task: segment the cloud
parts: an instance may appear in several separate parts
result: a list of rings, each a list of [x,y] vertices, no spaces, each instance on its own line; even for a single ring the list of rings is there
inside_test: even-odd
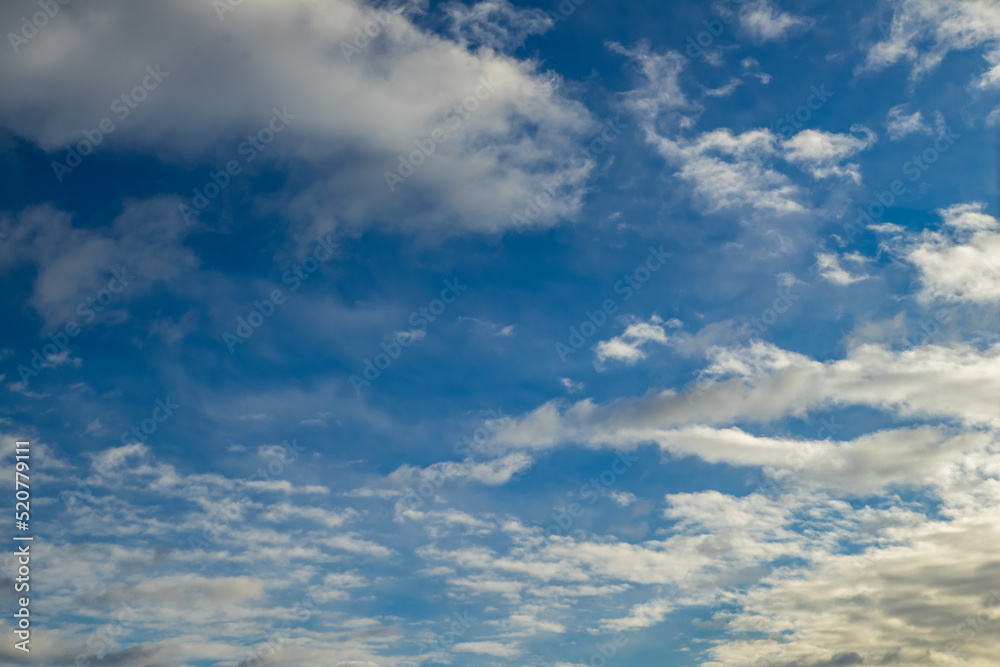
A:
[[[404,484],[414,484],[423,481],[444,481],[475,482],[488,485],[503,485],[518,473],[531,466],[532,459],[523,453],[513,453],[494,460],[484,461],[475,461],[470,459],[460,462],[449,461],[441,462],[422,468],[405,465],[399,467],[388,476],[392,482]]]
[[[322,541],[322,543],[332,548],[345,551],[356,554],[362,554],[381,559],[387,558],[393,554],[392,550],[368,540],[361,539],[352,534],[343,534],[334,536]]]
[[[732,94],[742,83],[738,78],[731,78],[726,84],[718,88],[712,89],[705,89],[705,95],[712,97],[726,97]]]
[[[186,1],[141,8],[124,0],[112,0],[99,6],[73,3],[60,8],[62,14],[26,46],[21,56],[0,62],[0,83],[20,93],[0,100],[0,123],[61,161],[63,149],[82,141],[81,128],[93,129],[106,117],[116,126],[96,150],[148,155],[194,169],[218,170],[235,158],[250,172],[280,165],[290,181],[278,197],[300,227],[330,230],[330,225],[359,227],[380,223],[440,234],[504,230],[541,179],[561,172],[565,177],[554,202],[535,222],[548,226],[578,211],[588,169],[565,169],[581,138],[597,126],[585,108],[567,97],[557,76],[539,70],[536,62],[518,60],[487,48],[471,52],[464,44],[424,30],[410,20],[410,5],[397,13],[376,12],[383,23],[374,22],[370,9],[354,0],[245,3],[219,21],[212,4]],[[457,34],[495,44],[514,41],[547,25],[537,11],[515,11],[507,2],[487,2],[464,9],[453,5],[449,11]],[[267,125],[276,107],[294,116],[254,164],[243,163],[237,146]],[[169,73],[138,109],[122,119],[110,106],[144,79],[147,64]],[[415,142],[431,142],[414,173],[390,192],[385,174],[402,171],[399,160],[419,150]],[[380,31],[359,49],[353,44],[368,22]],[[22,10],[5,4],[0,19],[5,24],[17,24]],[[506,27],[489,32],[483,16],[503,16]],[[429,139],[437,128],[448,136],[439,143]]]
[[[732,639],[710,649],[711,659],[702,664],[711,667],[755,662],[766,657],[781,667],[865,664],[960,664],[976,667],[991,665],[1000,646],[995,629],[1000,598],[994,579],[1000,565],[984,545],[1000,537],[979,506],[954,521],[925,521],[922,525],[890,527],[885,531],[892,544],[851,555],[844,554],[819,559],[811,570],[775,572],[745,596],[742,610],[729,621],[729,630],[771,636],[766,640]]]
[[[812,25],[813,21],[804,17],[792,15],[773,6],[769,0],[757,0],[743,4],[739,13],[741,29],[753,39],[759,42],[773,41],[783,39],[793,31],[805,30]]]
[[[852,132],[863,133],[864,137],[806,129],[784,142],[766,127],[737,133],[729,128],[718,128],[690,137],[683,136],[683,131],[695,126],[697,113],[703,109],[687,100],[680,85],[680,76],[688,60],[673,50],[657,55],[644,42],[631,50],[613,42],[609,48],[631,58],[640,65],[645,82],[622,95],[623,104],[639,121],[647,142],[670,163],[677,167],[677,176],[691,185],[699,208],[709,213],[742,207],[769,216],[803,213],[808,210],[802,201],[806,195],[789,177],[773,167],[774,160],[782,159],[818,179],[842,175],[860,182],[860,167],[855,164],[840,162],[875,144],[877,137],[868,127],[852,126]],[[760,67],[752,59],[744,62],[744,68]],[[731,91],[721,89],[709,93],[723,95]]]
[[[296,505],[286,502],[280,502],[270,506],[268,510],[260,516],[261,520],[282,524],[287,523],[290,518],[301,518],[311,520],[331,528],[342,525],[359,517],[359,513],[349,508],[341,512],[333,511],[317,507],[307,507]]]
[[[905,114],[906,104],[901,104],[891,108],[888,113],[886,123],[889,134],[890,141],[897,141],[910,134],[920,132],[932,135],[933,131],[924,121],[921,113],[919,110],[910,115]]]
[[[764,85],[768,85],[772,79],[771,75],[762,71],[759,61],[752,57],[746,57],[741,62],[741,66],[747,76],[756,76]]]
[[[22,211],[13,219],[0,220],[0,227],[10,232],[10,242],[0,245],[0,268],[10,269],[25,264],[35,265],[37,272],[29,302],[50,327],[58,327],[75,320],[82,328],[98,318],[112,322],[127,317],[124,304],[156,285],[168,282],[198,267],[200,263],[194,253],[182,245],[188,229],[176,214],[177,200],[161,197],[141,202],[128,202],[109,227],[96,229],[73,224],[72,216],[47,206],[29,208]]]
[[[139,605],[146,605],[147,601],[168,602],[187,605],[210,600],[215,603],[240,602],[259,599],[264,595],[265,587],[262,581],[246,577],[207,578],[192,574],[185,574],[154,578],[148,578],[136,585],[112,591],[105,597],[114,604],[137,600]]]
[[[666,328],[676,328],[682,325],[678,320],[672,319],[665,323],[662,319],[655,315],[647,322],[635,322],[627,326],[625,330],[621,335],[608,340],[599,342],[595,348],[598,362],[603,362],[610,359],[621,361],[627,364],[632,364],[646,357],[645,352],[641,349],[646,343],[653,342],[665,345],[670,345],[670,339],[666,332]]]
[[[717,437],[716,431],[700,432],[711,425],[739,422],[764,423],[790,416],[802,417],[814,411],[852,405],[867,406],[903,419],[948,419],[973,427],[997,427],[1000,423],[990,397],[1000,394],[1000,345],[981,351],[965,345],[946,346],[928,345],[898,351],[870,343],[851,348],[845,358],[822,362],[758,341],[744,347],[711,349],[709,366],[703,372],[707,381],[689,396],[667,389],[638,398],[623,399],[601,406],[586,398],[562,409],[554,402],[547,403],[503,427],[493,438],[496,443],[528,449],[545,449],[573,442],[593,447],[631,448],[650,442],[715,461],[729,461],[743,465],[769,465],[782,452],[776,443],[751,439],[752,447],[738,443],[744,436],[734,433],[725,448],[706,447],[702,436]]]
[[[667,112],[685,108],[690,105],[680,86],[679,76],[687,64],[687,59],[678,52],[670,51],[660,54],[653,52],[647,42],[641,42],[632,50],[620,44],[612,42],[607,45],[611,51],[627,57],[638,64],[645,80],[644,85],[623,94],[623,105],[632,113],[648,124]]]
[[[585,384],[581,381],[580,382],[576,382],[568,378],[560,378],[560,384],[570,393],[577,393],[581,391],[585,388]]]
[[[699,206],[708,212],[744,207],[773,214],[785,214],[806,211],[800,200],[804,194],[787,176],[765,165],[761,158],[778,154],[777,137],[767,129],[753,130],[734,135],[727,127],[703,133],[695,138],[672,140],[648,130],[647,139],[665,158],[679,167],[677,175],[692,186]]]
[[[864,133],[864,139],[850,134],[841,134],[808,129],[800,132],[783,143],[784,159],[798,166],[818,179],[834,176],[849,177],[856,183],[861,183],[860,167],[856,164],[848,164],[841,166],[842,161],[872,146],[877,140],[876,134],[866,127],[856,125],[851,128],[852,132]]]
[[[823,279],[836,285],[845,286],[869,278],[868,274],[860,275],[853,275],[841,267],[840,262],[837,255],[828,253],[818,253],[816,257],[818,270],[820,275]],[[848,259],[860,263],[864,261],[859,255],[853,253],[844,256]]]
[[[975,202],[955,205],[938,211],[946,227],[941,231],[926,230],[913,236],[897,236],[886,245],[916,267],[920,277],[920,296],[928,300],[939,299],[986,304],[1000,300],[1000,221],[984,212],[985,204]]]
[[[480,641],[478,642],[463,642],[455,644],[452,648],[454,651],[462,653],[473,653],[483,655],[489,655],[506,658],[516,658],[521,652],[517,647],[507,644],[494,641]]]
[[[883,39],[869,48],[865,62],[858,70],[880,70],[903,61],[912,62],[911,80],[918,81],[927,73],[937,68],[951,51],[965,51],[985,46],[985,58],[989,67],[981,76],[977,84],[980,89],[1000,87],[1000,7],[992,2],[980,0],[893,0],[894,15],[887,35],[883,30]]]
[[[609,494],[609,497],[616,503],[624,507],[631,505],[638,501],[638,497],[634,494],[629,492],[622,492],[614,491]]]
[[[1000,104],[991,111],[987,117],[985,122],[987,126],[994,127],[1000,124]]]
[[[445,6],[444,10],[451,23],[451,34],[458,40],[476,45],[481,45],[500,51],[522,46],[528,35],[544,33],[553,26],[553,21],[540,9],[518,9],[507,0],[485,0],[472,5],[467,5],[454,2]]]

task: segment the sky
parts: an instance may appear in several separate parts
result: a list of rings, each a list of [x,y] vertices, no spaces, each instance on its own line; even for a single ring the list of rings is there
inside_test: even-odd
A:
[[[1,490],[14,511],[15,441],[31,441],[30,653],[16,647],[15,544],[0,549],[0,664],[96,667],[408,667],[427,665],[547,667],[989,667],[1000,653],[1000,416],[1000,225],[997,129],[1000,125],[1000,6],[993,0],[720,0],[716,2],[241,0],[16,0],[0,5],[0,277],[0,428]]]

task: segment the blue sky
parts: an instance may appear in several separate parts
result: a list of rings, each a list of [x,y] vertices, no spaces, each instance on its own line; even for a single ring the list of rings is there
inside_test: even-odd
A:
[[[1000,250],[996,129],[1000,122],[1000,8],[989,0],[632,2],[363,2],[348,0],[17,3],[0,8],[8,49],[0,60],[0,266],[2,280],[0,456],[13,467],[15,439],[33,441],[32,653],[0,645],[4,664],[178,666],[618,665],[828,667],[855,665],[993,665],[999,648],[997,543]],[[15,609],[8,556],[0,601]]]

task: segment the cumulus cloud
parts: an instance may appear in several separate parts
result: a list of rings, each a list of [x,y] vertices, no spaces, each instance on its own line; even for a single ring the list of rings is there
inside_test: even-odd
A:
[[[856,183],[860,183],[861,177],[859,165],[851,163],[840,165],[844,160],[872,146],[877,140],[877,136],[869,129],[862,126],[852,126],[851,131],[855,133],[863,133],[863,138],[850,134],[843,134],[807,129],[795,135],[783,143],[784,159],[811,173],[817,179],[833,176],[849,177]]]
[[[583,106],[567,98],[558,77],[490,48],[470,50],[466,38],[494,46],[514,42],[548,25],[537,11],[523,12],[497,1],[448,10],[459,41],[425,31],[410,20],[409,5],[397,13],[374,12],[355,0],[243,4],[219,21],[212,4],[186,0],[147,7],[116,0],[98,6],[72,3],[16,57],[0,62],[0,83],[20,93],[0,100],[0,122],[60,160],[67,148],[82,140],[81,128],[93,129],[107,116],[116,126],[96,150],[149,155],[191,167],[219,170],[230,160],[242,160],[237,145],[266,126],[276,107],[292,115],[288,125],[246,170],[282,164],[291,178],[283,197],[301,226],[331,224],[330,210],[337,210],[336,225],[394,224],[446,233],[468,229],[491,231],[511,226],[510,215],[534,189],[540,177],[564,174],[556,200],[535,222],[545,226],[577,211],[588,170],[566,168],[580,138],[597,126]],[[159,66],[168,74],[128,116],[122,119],[110,106],[143,80],[146,66]],[[390,192],[385,174],[409,172],[400,162],[429,141],[434,153],[413,158],[421,164]],[[22,10],[7,4],[0,12],[0,22],[16,25]],[[368,23],[378,29],[376,36],[354,44]],[[437,129],[447,136],[437,143],[429,138]],[[488,28],[493,17],[501,17],[500,27]]]
[[[648,140],[665,158],[679,166],[678,177],[690,184],[700,205],[710,213],[732,208],[745,207],[765,212],[781,214],[804,212],[807,208],[800,202],[804,194],[788,177],[765,164],[761,156],[775,156],[778,152],[777,137],[768,130],[752,130],[735,135],[727,127],[704,133],[695,138],[672,140],[652,132],[647,133]]]
[[[768,638],[725,641],[710,650],[712,658],[703,664],[712,667],[749,663],[765,658],[782,667],[795,665],[912,664],[959,664],[982,667],[992,664],[1000,644],[994,627],[1000,615],[1000,591],[992,578],[1000,565],[984,545],[998,538],[995,523],[985,518],[983,507],[976,507],[955,521],[922,521],[916,525],[887,526],[885,533],[890,543],[881,548],[873,547],[860,554],[836,554],[817,561],[815,567],[805,571],[778,571],[744,596],[742,610],[730,618],[728,628],[737,632],[752,631]]]
[[[646,353],[641,349],[646,343],[653,342],[668,346],[671,341],[665,329],[680,327],[681,323],[674,319],[664,322],[660,317],[653,315],[648,322],[635,322],[628,325],[622,334],[606,341],[599,342],[595,349],[598,363],[608,360],[617,360],[628,364],[632,364],[646,357]]]
[[[986,304],[1000,300],[1000,221],[984,212],[985,204],[976,202],[955,205],[939,211],[945,226],[941,231],[928,230],[914,236],[899,235],[886,244],[915,266],[920,276],[920,295],[927,300],[940,299]]]

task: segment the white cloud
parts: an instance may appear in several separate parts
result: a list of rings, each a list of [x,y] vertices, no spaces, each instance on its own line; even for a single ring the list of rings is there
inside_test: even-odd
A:
[[[949,419],[973,427],[994,427],[1000,425],[991,397],[1000,394],[1000,345],[982,351],[963,345],[948,347],[930,345],[895,351],[881,345],[867,344],[851,348],[844,359],[821,362],[758,341],[741,348],[717,348],[710,351],[711,362],[704,373],[707,382],[689,397],[669,389],[647,396],[600,405],[584,399],[562,410],[550,402],[503,427],[494,437],[495,442],[521,448],[548,448],[569,442],[591,446],[629,448],[651,442],[716,461],[729,460],[745,465],[769,465],[782,450],[777,443],[749,439],[750,447],[739,443],[745,435],[733,434],[723,449],[700,448],[701,437],[718,438],[717,431],[699,432],[710,424],[727,424],[743,420],[761,424],[789,416],[800,416],[834,406],[863,405],[906,419]]]
[[[477,642],[463,642],[455,644],[452,648],[454,651],[462,653],[473,653],[483,655],[489,655],[512,659],[517,657],[521,652],[517,647],[510,644],[493,641],[479,641]]]
[[[829,253],[817,253],[817,266],[821,277],[831,283],[843,286],[869,278],[868,274],[860,275],[854,275],[841,267],[840,262],[837,255]],[[847,255],[846,258],[852,259],[852,255]],[[858,258],[854,258],[854,261],[858,262]]]
[[[736,77],[732,78],[724,85],[714,89],[705,89],[705,95],[712,97],[726,97],[732,94],[743,83]]]
[[[653,342],[665,345],[670,344],[671,340],[666,331],[667,328],[676,328],[681,326],[680,321],[673,319],[666,322],[654,314],[648,322],[635,322],[627,326],[622,334],[609,340],[599,342],[595,348],[598,362],[603,362],[610,359],[621,361],[627,364],[633,364],[646,356],[645,352],[641,349],[646,343]]]
[[[817,179],[840,175],[860,182],[860,169],[858,165],[842,161],[874,144],[878,137],[868,128],[855,126],[850,129],[863,137],[807,129],[785,141],[766,128],[734,133],[730,128],[718,128],[690,137],[683,136],[683,131],[693,127],[702,108],[688,101],[680,85],[680,75],[688,61],[674,50],[658,55],[642,42],[633,51],[612,43],[612,50],[629,56],[641,66],[645,81],[623,95],[623,104],[638,120],[646,139],[668,162],[677,167],[677,176],[692,186],[698,207],[709,213],[743,207],[768,216],[803,213],[808,210],[803,201],[807,194],[786,175],[769,164],[780,157]],[[744,59],[743,69],[760,68],[754,59]],[[708,93],[722,95],[730,93],[728,86]],[[758,3],[752,6],[755,12],[768,6]]]
[[[730,617],[727,629],[735,633],[754,632],[768,639],[729,639],[710,649],[711,659],[705,662],[706,667],[753,663],[766,658],[780,666],[802,665],[897,664],[903,665],[940,664],[986,667],[993,664],[1000,644],[995,628],[1000,616],[1000,590],[990,573],[996,572],[997,560],[986,545],[999,539],[996,524],[978,506],[956,521],[927,521],[915,526],[888,526],[882,530],[891,542],[881,548],[873,547],[860,554],[833,554],[816,559],[813,569],[777,571],[743,597],[741,611]]]
[[[422,481],[443,481],[476,482],[488,485],[502,485],[509,481],[512,477],[532,464],[531,458],[520,451],[493,460],[483,461],[466,460],[461,462],[449,461],[439,462],[423,468],[406,465],[401,466],[389,475],[389,480],[395,483],[404,484],[418,483]]]
[[[969,203],[952,206],[939,211],[946,227],[941,231],[926,231],[910,237],[900,236],[887,244],[916,267],[920,274],[921,286],[920,295],[926,299],[942,299],[986,304],[1000,301],[1000,222],[984,212],[985,203]]]
[[[983,89],[1000,87],[1000,5],[988,0],[893,0],[894,12],[888,35],[883,35],[883,39],[869,48],[863,69],[880,70],[902,61],[912,62],[911,80],[919,80],[926,73],[937,68],[951,51],[965,51],[985,46],[984,57],[989,65],[978,81],[978,86]]]
[[[792,15],[773,6],[769,0],[755,0],[744,4],[739,11],[741,29],[753,39],[760,42],[781,40],[794,31],[807,29],[814,22],[804,17]]]
[[[987,117],[985,122],[987,126],[994,127],[1000,125],[1000,104],[991,111]]]
[[[764,85],[768,85],[772,79],[771,75],[762,71],[759,61],[752,57],[746,57],[741,62],[741,67],[747,75],[757,77]]]
[[[608,494],[612,501],[621,506],[628,506],[633,504],[638,501],[638,497],[634,493],[629,492],[614,491]]]
[[[382,559],[387,558],[393,554],[392,550],[371,541],[362,539],[352,534],[340,534],[321,541],[321,543],[333,548],[357,554],[362,554]]]
[[[165,197],[141,202],[127,202],[122,213],[106,229],[96,229],[74,225],[70,215],[46,206],[25,209],[14,219],[0,219],[0,226],[10,234],[10,241],[0,245],[0,268],[8,269],[26,263],[34,264],[38,269],[29,303],[51,327],[61,327],[72,320],[84,327],[98,320],[106,322],[121,321],[127,317],[124,305],[156,285],[180,276],[196,268],[199,262],[194,253],[182,245],[187,229],[177,214],[176,201]],[[93,304],[97,299],[106,299],[103,303]]]
[[[800,200],[804,194],[788,177],[765,165],[761,158],[777,155],[778,151],[777,137],[768,130],[752,130],[735,135],[727,127],[704,133],[693,139],[674,140],[661,136],[651,129],[647,131],[647,139],[665,158],[679,166],[678,176],[691,185],[701,207],[710,212],[739,207],[746,207],[773,214],[801,213],[806,210]]]
[[[20,94],[0,99],[0,121],[21,137],[62,159],[61,150],[81,140],[81,128],[94,129],[105,116],[113,120],[116,128],[97,149],[147,154],[190,167],[221,169],[229,159],[242,160],[236,146],[267,124],[276,106],[296,116],[254,164],[242,164],[250,172],[262,162],[292,164],[311,176],[293,180],[281,195],[300,227],[361,226],[376,222],[447,234],[467,229],[495,231],[512,225],[510,218],[542,178],[565,172],[564,186],[536,222],[544,226],[577,212],[588,168],[564,170],[582,137],[597,126],[583,106],[568,99],[557,76],[488,48],[471,52],[463,45],[417,27],[406,11],[386,17],[378,35],[348,61],[343,50],[370,19],[370,9],[355,0],[244,3],[220,24],[212,5],[189,0],[142,8],[123,0],[112,0],[101,5],[71,3],[15,57],[0,61],[0,83]],[[497,1],[452,11],[460,33],[497,44],[541,28],[548,20]],[[439,127],[448,134],[409,179],[390,193],[384,176]],[[147,64],[169,73],[136,111],[121,119],[109,106],[143,80]],[[493,15],[492,9],[513,22],[497,34],[487,34],[481,14]],[[3,4],[0,23],[17,25],[22,10]],[[454,112],[454,106],[470,99],[470,111]]]
[[[317,507],[309,507],[296,505],[286,502],[282,502],[271,505],[260,517],[264,521],[283,524],[294,518],[302,518],[317,522],[329,527],[336,527],[359,517],[359,513],[351,509],[340,512],[328,510]]]
[[[679,76],[687,64],[686,59],[677,51],[668,51],[662,54],[653,53],[646,42],[642,42],[633,49],[629,49],[617,43],[608,44],[613,52],[626,56],[638,64],[645,79],[644,85],[624,94],[624,105],[634,114],[645,122],[650,123],[666,112],[685,108],[690,105],[680,87]]]
[[[570,393],[577,393],[581,391],[585,388],[585,384],[581,381],[582,382],[576,382],[568,378],[560,378],[560,384]]]
[[[456,2],[448,4],[443,8],[451,22],[451,32],[456,39],[500,50],[515,48],[521,46],[529,35],[543,33],[552,27],[553,21],[541,9],[518,9],[507,0],[484,0],[473,5],[467,5]]]
[[[833,176],[849,177],[856,183],[861,183],[860,167],[856,164],[840,165],[842,161],[872,146],[877,140],[877,136],[869,129],[862,126],[853,126],[850,131],[864,133],[863,138],[848,134],[840,134],[809,129],[800,132],[783,143],[784,159],[811,173],[817,179]]]
[[[897,141],[910,134],[920,132],[932,135],[933,131],[924,121],[921,113],[919,110],[910,115],[905,114],[906,104],[901,104],[891,108],[888,113],[886,123],[889,135],[890,141]]]

